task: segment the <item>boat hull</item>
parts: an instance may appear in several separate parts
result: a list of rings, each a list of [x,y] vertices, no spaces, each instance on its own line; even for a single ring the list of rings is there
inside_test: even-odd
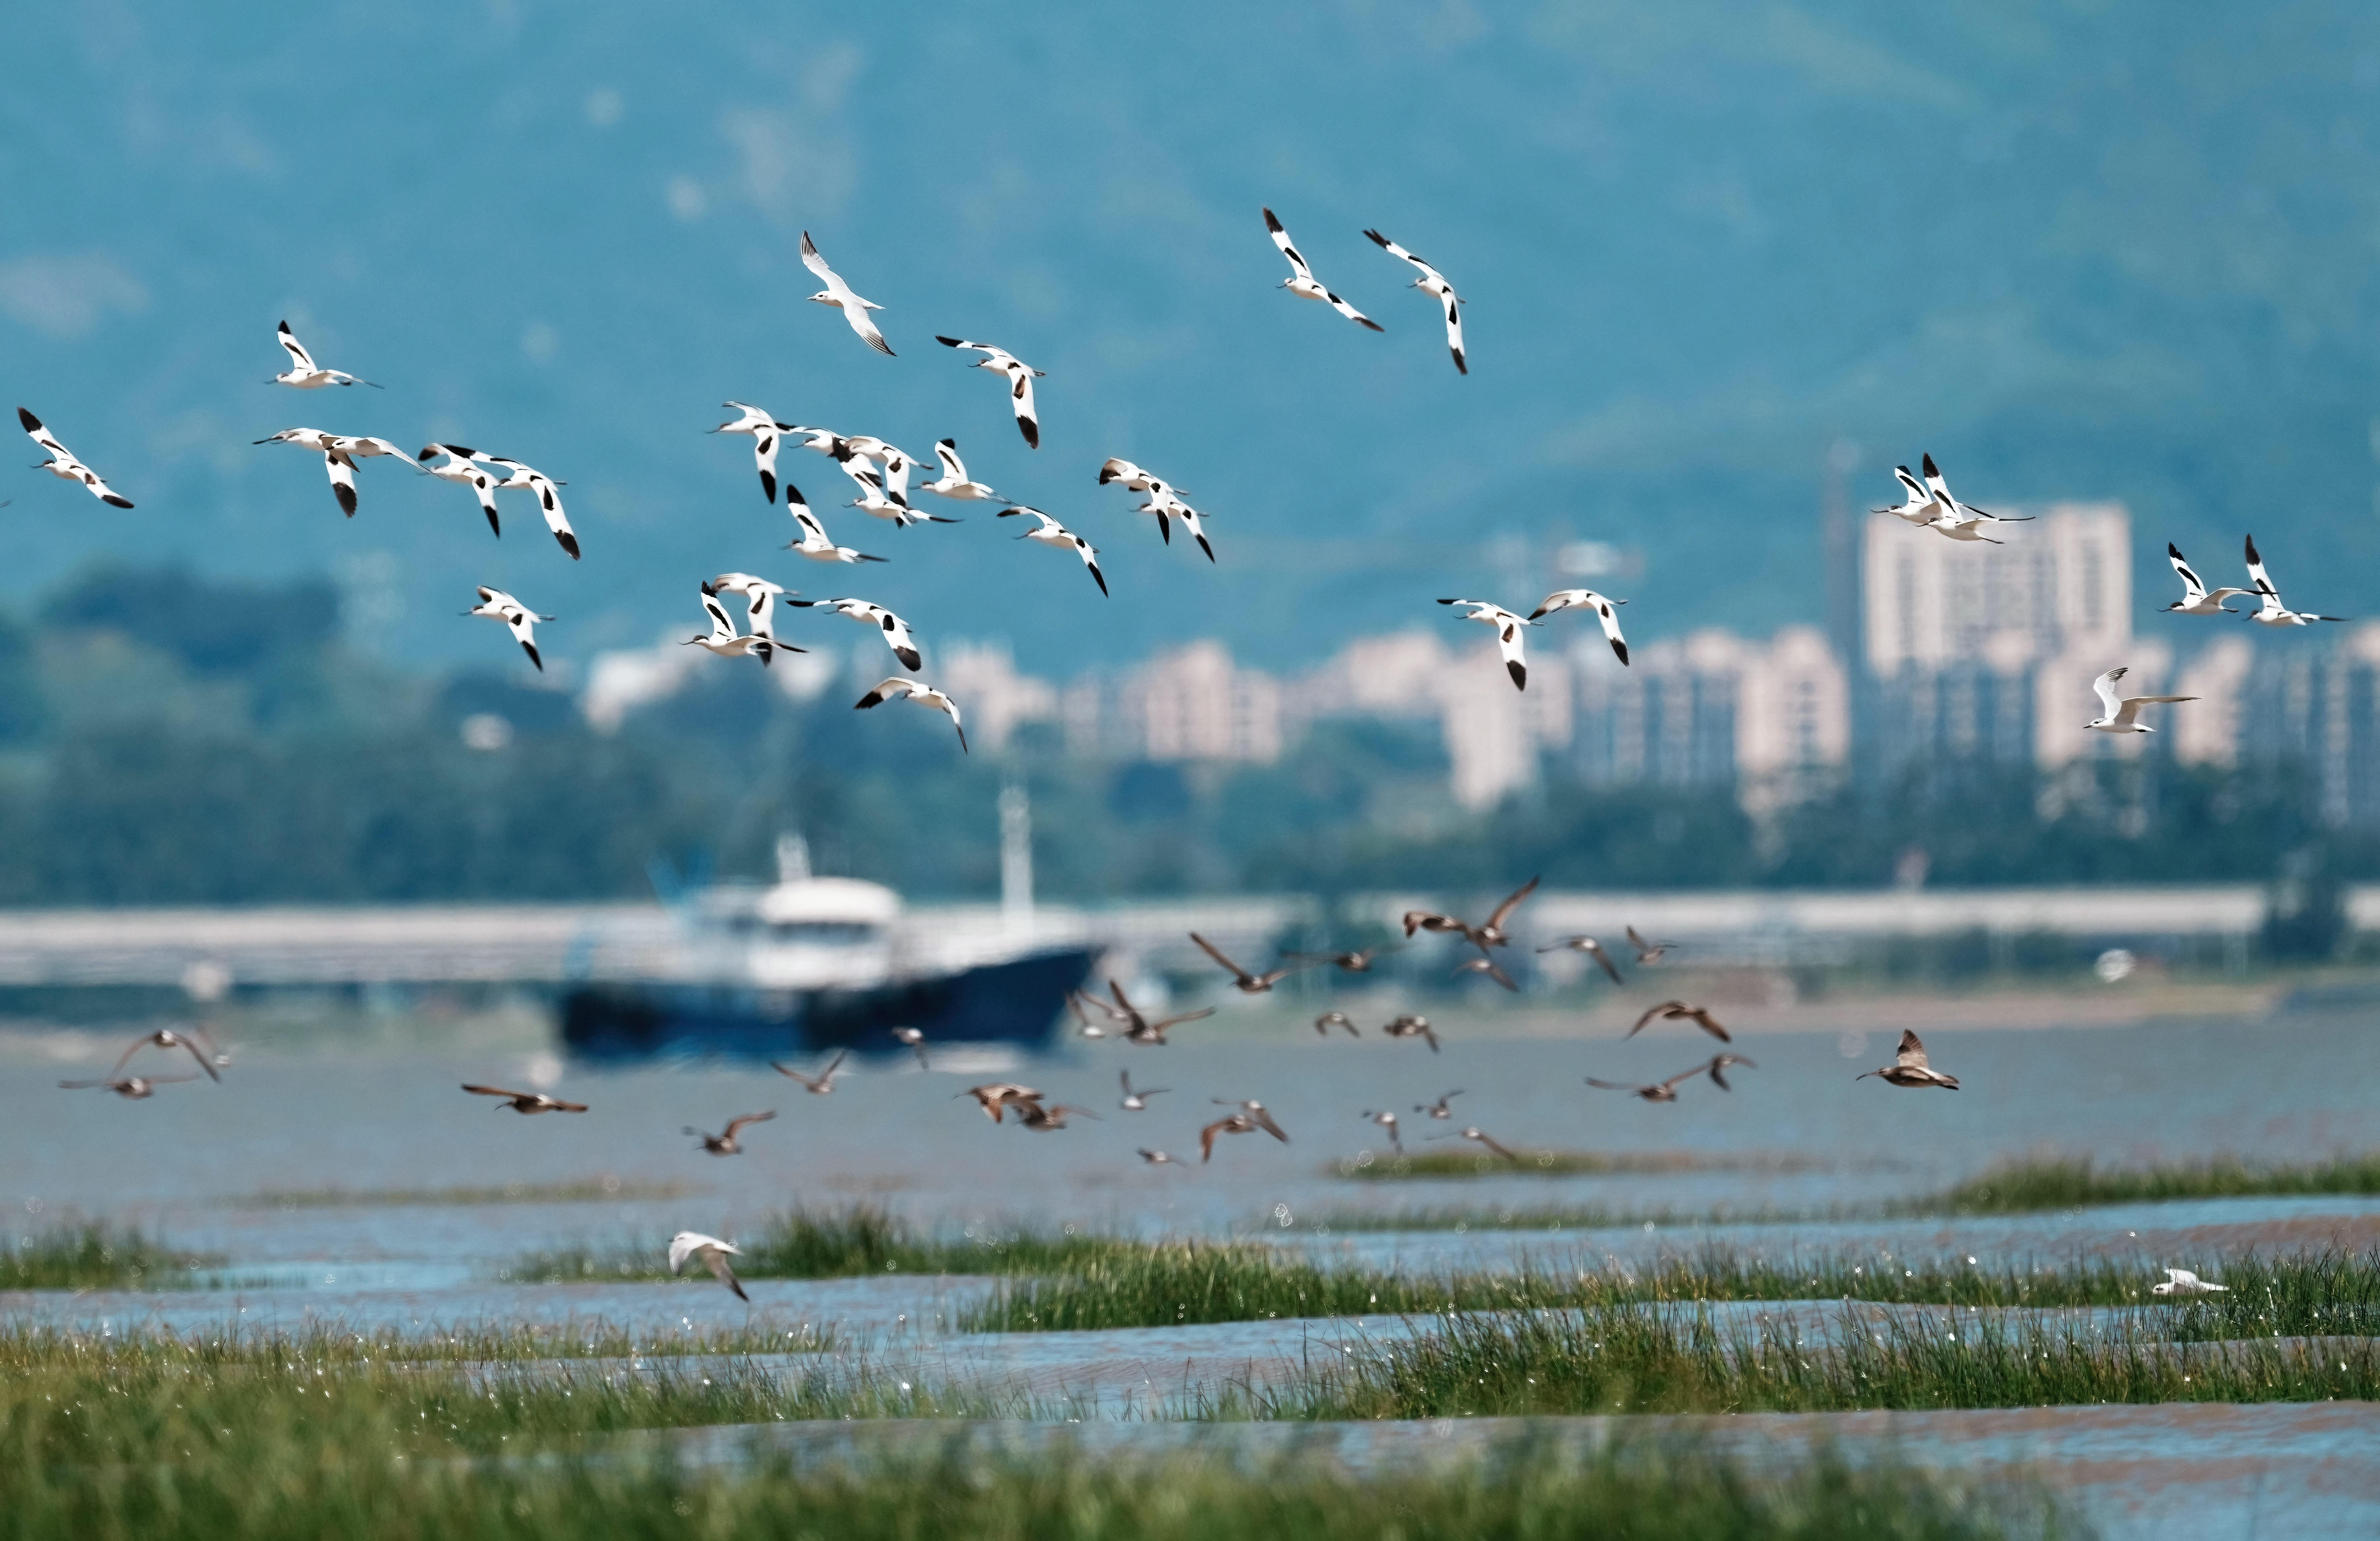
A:
[[[1036,1052],[1052,1046],[1068,992],[1083,985],[1093,961],[1087,949],[1047,951],[945,975],[900,980],[861,989],[770,989],[750,986],[652,981],[580,985],[565,992],[561,1002],[561,1037],[572,1055],[593,1060],[635,1060],[660,1057],[776,1058],[840,1049],[865,1055],[908,1053],[890,1034],[895,1026],[917,1027],[930,1042],[1008,1043]]]

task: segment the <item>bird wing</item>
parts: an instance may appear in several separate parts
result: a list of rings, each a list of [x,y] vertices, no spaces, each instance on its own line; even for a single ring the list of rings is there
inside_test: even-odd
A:
[[[1210,1159],[1214,1141],[1219,1134],[1232,1128],[1238,1120],[1236,1115],[1211,1122],[1200,1131],[1201,1159],[1203,1163]]]
[[[1245,1110],[1257,1125],[1283,1143],[1288,1143],[1290,1138],[1266,1110],[1258,1108]]]
[[[1711,1016],[1706,1008],[1697,1007],[1677,1014],[1694,1021],[1704,1030],[1724,1042],[1732,1041],[1727,1029]]]
[[[1212,959],[1244,983],[1253,982],[1254,977],[1224,954],[1210,942],[1198,934],[1194,932],[1189,934],[1191,940]]]
[[[1018,362],[1009,371],[1012,386],[1012,406],[1021,432],[1029,447],[1038,448],[1038,415],[1035,404],[1031,371]]]
[[[722,641],[732,639],[738,635],[735,626],[727,611],[710,592],[703,592],[700,601],[711,626],[710,641]]]
[[[2185,585],[2184,603],[2193,603],[2204,600],[2208,591],[2204,582],[2190,565],[2175,545],[2169,542],[2168,547],[2169,563]]]
[[[20,406],[18,412],[20,422],[28,435],[39,446],[57,460],[70,464],[79,465],[71,452],[30,411]]]
[[[317,366],[308,352],[296,338],[285,320],[279,323],[278,337],[280,344],[290,356],[297,372],[312,373],[317,371]]]
[[[800,246],[801,259],[805,266],[815,274],[832,286],[841,282],[821,256],[808,232],[803,231]]]
[[[912,682],[897,676],[886,678],[856,703],[856,710],[868,710],[897,696],[908,694]]]
[[[1615,985],[1623,984],[1623,980],[1608,951],[1595,939],[1590,937],[1582,939],[1582,950],[1593,957]]]
[[[1461,298],[1450,288],[1444,289],[1441,293],[1448,344],[1451,358],[1460,373],[1467,375],[1467,358],[1463,342],[1460,312]]]
[[[1105,485],[1112,481],[1123,481],[1128,485],[1133,481],[1145,479],[1145,474],[1133,463],[1119,457],[1110,456],[1102,465],[1098,476],[1099,485]]]
[[[848,1050],[839,1050],[834,1058],[820,1074],[820,1080],[823,1082],[831,1082],[832,1078],[839,1071],[847,1056]]]
[[[880,625],[889,647],[905,667],[914,670],[921,666],[922,660],[906,623],[890,611],[881,611]]]
[[[1957,502],[1948,491],[1946,479],[1939,471],[1929,453],[1924,455],[1922,465],[1925,484],[1932,497],[1941,505],[1943,518],[1955,518],[1961,510]]]
[[[1925,509],[1932,507],[1935,502],[1932,492],[1912,474],[1905,466],[1896,466],[1893,473],[1903,488],[1907,498],[1907,505],[1913,509]]]
[[[1625,666],[1629,661],[1628,648],[1617,618],[1615,602],[1596,595],[1593,604],[1603,632],[1620,661]]]
[[[867,312],[864,301],[859,304],[846,304],[840,307],[844,318],[854,332],[871,347],[889,358],[896,356],[886,342],[880,331]]]
[[[1484,1133],[1475,1133],[1475,1142],[1481,1144],[1503,1159],[1518,1163],[1521,1159],[1512,1151]]]
[[[1294,248],[1285,229],[1270,209],[1265,207],[1263,213],[1267,227],[1274,243],[1291,264],[1295,274],[1308,282],[1313,282],[1313,273],[1302,256]]]
[[[1711,1080],[1723,1091],[1732,1091],[1724,1075],[1724,1071],[1729,1062],[1729,1056],[1716,1056],[1705,1065],[1680,1074],[1663,1085],[1673,1086],[1679,1082],[1697,1074],[1707,1074]]]
[[[1675,1013],[1682,1013],[1690,1009],[1684,1001],[1672,1000],[1660,1002],[1647,1009],[1637,1020],[1625,1037],[1632,1037],[1645,1025],[1657,1019]]]
[[[1160,1032],[1172,1026],[1214,1015],[1217,1008],[1208,1007],[1197,1011],[1160,1019],[1149,1024],[1151,1030]]]
[[[2244,551],[2247,570],[2251,577],[2252,586],[2259,593],[2268,596],[2268,601],[2274,608],[2277,608],[2278,595],[2251,535],[2246,537]]]
[[[2123,705],[2118,694],[2117,683],[2126,672],[2125,668],[2118,667],[2105,673],[2094,681],[2093,688],[2102,704],[2103,715],[2111,720],[2119,720]]]
[[[509,1098],[533,1098],[539,1094],[525,1093],[490,1086],[472,1084],[462,1084],[460,1088],[470,1094]]]
[[[1376,230],[1367,229],[1363,233],[1390,255],[1412,265],[1427,279],[1444,283],[1443,276],[1424,261]]]
[[[1485,928],[1500,930],[1516,909],[1538,886],[1541,876],[1535,876],[1505,899],[1489,916]]]
[[[1586,1084],[1603,1089],[1614,1089],[1631,1092],[1642,1091],[1644,1087],[1633,1085],[1609,1082],[1592,1076],[1585,1077]]]
[[[1896,1055],[1897,1063],[1906,1068],[1922,1069],[1929,1068],[1927,1054],[1918,1036],[1912,1029],[1904,1029]]]
[[[1328,303],[1342,315],[1375,332],[1384,332],[1384,327],[1373,321],[1334,292],[1325,290]]]
[[[339,505],[346,516],[353,517],[358,508],[355,476],[357,468],[354,461],[343,449],[332,448],[324,451],[326,472]]]
[[[1522,622],[1520,618],[1508,616],[1499,623],[1498,638],[1501,658],[1517,688],[1525,688],[1526,670],[1524,640],[1521,634]]]
[[[700,1252],[702,1258],[713,1275],[740,1299],[749,1303],[749,1298],[734,1272],[723,1249],[714,1245]]]
[[[741,1128],[750,1124],[772,1120],[776,1116],[774,1110],[749,1115],[743,1115],[732,1120],[726,1124],[723,1138],[734,1139]]]

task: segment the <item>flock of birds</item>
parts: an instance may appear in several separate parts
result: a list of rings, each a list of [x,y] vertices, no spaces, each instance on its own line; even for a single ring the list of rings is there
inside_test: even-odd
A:
[[[970,475],[952,437],[934,444],[936,474],[888,440],[783,421],[759,406],[729,400],[734,417],[708,431],[750,438],[763,498],[774,508],[781,494],[797,534],[785,549],[808,561],[846,567],[888,560],[837,543],[779,463],[789,444],[829,457],[853,486],[852,509],[899,528],[961,522],[912,503],[913,494],[999,505],[996,516],[1034,521],[1018,538],[1075,554],[1103,595],[1110,592],[1095,545],[1042,510],[1008,498]],[[729,571],[698,584],[707,631],[685,640],[723,658],[757,657],[765,668],[777,651],[805,651],[776,634],[777,607],[832,611],[877,632],[900,667],[855,703],[860,710],[899,698],[946,715],[966,750],[960,704],[914,675],[925,665],[911,624],[884,605],[858,597],[809,599],[761,575]],[[494,536],[502,537],[501,492],[528,492],[559,548],[575,562],[583,552],[553,478],[519,460],[443,441],[409,455],[393,440],[294,427],[254,443],[294,444],[320,455],[341,513],[358,514],[359,464],[382,457],[469,490]],[[1584,588],[1555,590],[1525,615],[1487,599],[1439,599],[1493,631],[1512,686],[1526,689],[1525,630],[1565,610],[1592,611],[1621,665],[1630,662],[1615,600]],[[2171,544],[2168,553],[2185,592],[2168,611],[2192,615],[2243,613],[2264,626],[2300,626],[2341,619],[2287,608],[2250,537],[2245,544],[2250,587],[2209,588]],[[1952,540],[2004,544],[1998,531],[2031,517],[1997,516],[1956,499],[1930,454],[1918,472],[1894,467],[1905,499],[1884,512]],[[1152,1016],[1111,979],[1107,998],[1078,989],[1067,998],[1083,1036],[1162,1047],[1169,1029],[1212,1015],[1214,1008]],[[1426,931],[1456,938],[1475,953],[1455,967],[1517,989],[1498,959],[1513,912],[1537,887],[1534,878],[1479,922],[1418,909],[1402,917],[1407,940]],[[1147,498],[1133,511],[1151,516],[1165,545],[1177,522],[1211,564],[1216,558],[1202,514],[1175,484],[1125,459],[1106,458],[1096,480]],[[189,1053],[205,1077],[218,1080],[229,1059],[192,1029],[161,1028],[136,1040],[103,1078],[60,1083],[140,1099],[194,1075],[127,1075],[126,1067],[142,1048]],[[1047,1133],[1099,1114],[1018,1083],[992,1082],[964,1090],[991,1121]],[[1046,375],[996,344],[938,334],[935,340],[1003,380],[1011,413],[1027,447],[1038,449],[1041,427],[1033,383]],[[883,310],[836,273],[804,231],[800,259],[826,286],[809,299],[836,309],[864,345],[885,357],[896,356],[871,313]],[[1286,955],[1276,966],[1252,973],[1196,933],[1190,938],[1247,994],[1264,994],[1295,972],[1321,965],[1365,973],[1382,949]],[[1411,283],[1440,307],[1452,365],[1468,375],[1460,296],[1441,272],[1377,230],[1364,236],[1417,274]],[[1322,283],[1269,208],[1263,222],[1292,273],[1280,285],[1376,333],[1385,329]],[[39,467],[118,509],[134,507],[21,406],[20,424],[48,458]],[[1742,1055],[1727,1050],[1662,1081],[1640,1085],[1586,1077],[1588,1085],[1661,1104],[1678,1101],[1682,1086],[1705,1076],[1725,1092],[1730,1067],[1757,1068]],[[536,626],[554,620],[504,590],[481,585],[467,615],[501,621],[540,673]],[[2140,709],[2192,698],[2120,695],[2120,666],[2094,682],[2104,710],[2086,729],[2115,734],[2150,733]],[[1260,1100],[1211,1098],[1231,1110],[1198,1129],[1201,1163],[1225,1135],[1263,1133],[1285,1144],[1291,1137]],[[271,382],[302,391],[377,383],[317,363],[284,320],[276,335],[290,362]],[[1934,1069],[1916,1033],[1904,1030],[1894,1062],[1863,1074],[1899,1087],[1959,1090],[1958,1078]],[[671,1270],[699,1259],[741,1298],[730,1242],[688,1231],[670,1244]],[[1671,998],[1646,1008],[1626,1037],[1660,1023],[1686,1022],[1724,1044],[1731,1036],[1707,1007]],[[587,1104],[474,1082],[461,1088],[522,1114],[587,1112]],[[743,1130],[775,1118],[771,1110],[736,1116],[718,1134],[686,1128],[712,1156],[741,1154]],[[1583,953],[1616,984],[1625,983],[1611,949],[1594,936],[1569,936],[1538,950]],[[1403,1013],[1381,1027],[1387,1037],[1440,1042],[1427,1017]],[[1467,1140],[1509,1161],[1520,1156],[1477,1126],[1465,1124],[1433,1138]],[[815,1074],[776,1065],[814,1095],[832,1094],[844,1054]],[[1128,1070],[1120,1075],[1123,1110],[1140,1113],[1170,1087],[1134,1087]],[[1673,945],[1648,941],[1630,927],[1624,937],[1637,966],[1658,965]],[[1317,1033],[1361,1035],[1354,1020],[1334,1009],[1314,1019]],[[2159,1295],[2221,1289],[2171,1268]],[[1364,1110],[1401,1153],[1404,1145],[1397,1111]],[[1453,1089],[1412,1111],[1451,1124]],[[893,1034],[926,1064],[924,1035],[905,1026]],[[1149,1165],[1179,1164],[1167,1150],[1139,1147]],[[2255,611],[2230,611],[2233,597],[2255,598]]]

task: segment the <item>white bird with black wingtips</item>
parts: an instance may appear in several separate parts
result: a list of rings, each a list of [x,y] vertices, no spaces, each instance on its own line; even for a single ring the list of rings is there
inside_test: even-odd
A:
[[[1009,382],[1012,406],[1020,432],[1030,448],[1038,448],[1038,425],[1031,381],[1045,377],[1045,372],[1030,368],[1005,349],[993,345],[938,335],[936,340],[952,348],[982,352],[986,357],[971,366],[1002,374]]]
[[[795,426],[780,422],[765,410],[732,399],[722,405],[739,413],[739,417],[707,431],[710,432],[749,435],[754,439],[754,458],[766,500],[773,506],[777,491],[777,458],[783,432],[796,431]]]
[[[359,384],[381,388],[376,383],[340,370],[321,368],[296,338],[285,319],[279,322],[277,339],[293,361],[289,370],[274,377],[271,382],[303,390]]]
[[[787,483],[787,505],[800,533],[800,538],[785,548],[808,560],[829,563],[855,564],[864,562],[883,562],[887,559],[838,545],[829,537],[822,525],[808,506],[797,487]]]
[[[739,572],[720,574],[710,581],[709,588],[716,593],[733,593],[746,597],[747,603],[747,629],[753,636],[773,641],[773,609],[776,599],[790,592],[782,586],[754,575]]]
[[[426,463],[434,455],[445,457],[437,466],[422,465],[431,476],[472,488],[492,532],[501,538],[500,516],[492,496],[497,480],[477,458],[478,452],[465,446],[447,443],[435,443],[425,446],[417,456],[417,463]]]
[[[1905,465],[1893,467],[1893,474],[1904,491],[1904,502],[1900,504],[1876,509],[1871,512],[1889,514],[1912,525],[1930,526],[1941,513],[1941,505],[1932,493]]]
[[[1292,266],[1293,274],[1281,285],[1293,295],[1327,304],[1350,320],[1378,333],[1385,329],[1320,284],[1314,276],[1308,264],[1293,245],[1284,227],[1269,207],[1262,210],[1267,227],[1274,243]]]
[[[1028,516],[1038,521],[1038,527],[1016,538],[1076,552],[1104,595],[1110,592],[1097,561],[1098,551],[1088,542],[1043,512],[1026,505],[1017,504],[1000,511],[999,517]]]
[[[739,635],[726,609],[720,603],[712,584],[705,583],[700,586],[701,602],[710,627],[708,635],[686,638],[683,645],[697,645],[716,656],[731,658],[756,655],[766,668],[771,664],[774,650],[805,651],[776,641],[771,637],[759,634]]]
[[[1496,629],[1500,652],[1507,670],[1517,689],[1525,689],[1526,673],[1523,630],[1535,623],[1489,601],[1463,599],[1439,599],[1442,605],[1469,607],[1465,618],[1489,625]]]
[[[494,491],[527,490],[534,492],[546,523],[563,550],[575,561],[581,557],[580,548],[559,499],[556,482],[534,468],[515,460],[492,455],[486,457],[489,464],[505,468],[508,474],[505,479],[495,484]]]
[[[1459,308],[1463,302],[1447,279],[1431,265],[1372,228],[1363,233],[1389,254],[1413,266],[1421,275],[1412,284],[1439,301],[1443,312],[1450,352],[1458,372],[1468,375]]]
[[[1169,491],[1152,492],[1148,503],[1134,511],[1153,515],[1158,518],[1162,535],[1169,528],[1169,519],[1179,519],[1211,564],[1215,561],[1214,552],[1203,530],[1200,513]],[[1164,542],[1170,544],[1170,535],[1166,535]]]
[[[2149,734],[2156,730],[2137,721],[2141,707],[2150,704],[2168,704],[2193,700],[2198,698],[2184,696],[2149,696],[2120,698],[2117,684],[2129,671],[2121,666],[2107,671],[2094,681],[2093,688],[2102,703],[2103,710],[2100,717],[2082,725],[2088,730],[2114,734]]]
[[[954,440],[946,438],[936,443],[935,451],[942,473],[937,479],[921,482],[917,490],[957,501],[1005,501],[990,486],[971,479],[956,452]]]
[[[534,666],[542,673],[541,659],[534,640],[534,630],[536,623],[552,621],[555,617],[534,613],[507,592],[482,586],[476,588],[480,603],[464,613],[468,616],[496,619],[506,625]]]
[[[1921,460],[1926,488],[1935,499],[1937,510],[1935,519],[1925,527],[1953,540],[2003,543],[1982,530],[2015,522],[2030,522],[2034,516],[2000,516],[1961,503],[1949,492],[1947,482],[1928,453]]]
[[[820,601],[792,600],[787,602],[795,608],[825,608],[878,630],[904,667],[914,672],[922,666],[922,659],[906,623],[890,610],[864,600],[854,598],[838,598]]]
[[[2166,606],[2167,612],[2198,615],[2242,613],[2228,610],[2228,598],[2238,596],[2258,597],[2256,589],[2228,587],[2211,591],[2187,562],[2175,544],[2168,542],[2168,561],[2186,587],[2183,598]]]
[[[389,456],[419,471],[422,469],[400,448],[389,441],[376,437],[334,435],[309,428],[287,429],[255,443],[260,445],[280,443],[293,443],[322,454],[336,502],[346,516],[354,517],[358,506],[356,479],[358,459]]]
[[[855,704],[855,710],[868,710],[887,700],[905,696],[917,705],[944,712],[953,722],[964,753],[967,751],[959,707],[949,697],[919,681],[894,676],[887,677]]]
[[[1121,483],[1127,491],[1180,494],[1184,490],[1176,487],[1129,461],[1117,457],[1110,457],[1103,463],[1098,477],[1099,484]]]
[[[112,491],[98,475],[74,456],[34,414],[20,406],[18,412],[20,423],[28,436],[51,457],[48,461],[32,468],[45,470],[63,479],[78,482],[104,503],[115,507],[128,509],[134,506],[133,503]]]
[[[1628,601],[1610,600],[1590,589],[1573,588],[1556,591],[1549,595],[1527,618],[1532,622],[1566,608],[1591,608],[1599,620],[1604,634],[1619,661],[1625,667],[1629,662],[1629,650],[1617,618],[1615,606]]]
[[[2246,538],[2245,552],[2247,568],[2260,600],[2260,608],[2248,616],[2252,622],[2266,626],[2302,626],[2316,622],[2342,622],[2344,618],[2317,613],[2294,612],[2284,606],[2251,536]]]
[[[826,284],[827,288],[808,297],[813,301],[839,308],[854,332],[868,346],[887,357],[895,356],[868,312],[884,308],[858,296],[823,260],[807,230],[803,232],[800,249],[803,264]]]

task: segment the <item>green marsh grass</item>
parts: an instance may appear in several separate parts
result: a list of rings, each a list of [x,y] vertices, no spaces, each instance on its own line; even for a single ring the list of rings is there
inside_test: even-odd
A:
[[[158,1290],[201,1287],[206,1281],[204,1270],[220,1266],[221,1258],[173,1249],[137,1232],[91,1223],[58,1226],[15,1238],[0,1255],[0,1290],[122,1289]]]
[[[1785,1155],[1712,1156],[1688,1151],[1609,1152],[1524,1148],[1516,1151],[1517,1162],[1477,1150],[1450,1149],[1381,1155],[1367,1150],[1329,1164],[1328,1173],[1364,1181],[1411,1179],[1453,1179],[1500,1175],[1569,1176],[1583,1175],[1661,1174],[1717,1171],[1799,1171],[1827,1169],[1831,1163]]]
[[[858,1205],[834,1210],[801,1210],[778,1218],[758,1234],[735,1239],[744,1251],[735,1267],[745,1279],[827,1279],[886,1274],[941,1275],[992,1275],[1060,1271],[1104,1256],[1137,1251],[1144,1244],[1105,1235],[983,1231],[980,1234],[944,1238],[923,1232],[878,1206]],[[630,1248],[565,1250],[530,1255],[504,1269],[504,1278],[528,1282],[668,1278],[663,1243]]]
[[[2089,1157],[2025,1159],[2002,1164],[1940,1193],[1895,1207],[1905,1213],[2015,1213],[2112,1205],[2218,1197],[2304,1195],[2380,1195],[2380,1154],[2362,1154],[2315,1163],[2256,1165],[2228,1156],[2199,1162],[2129,1168],[2100,1168]]]

